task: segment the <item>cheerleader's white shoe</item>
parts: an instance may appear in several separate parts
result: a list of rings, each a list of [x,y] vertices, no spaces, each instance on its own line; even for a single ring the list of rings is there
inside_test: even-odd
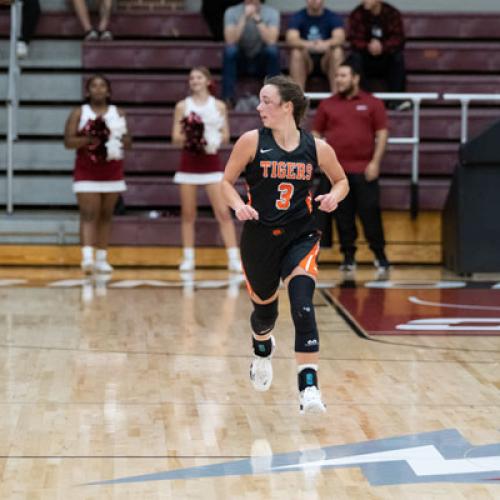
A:
[[[94,268],[95,272],[100,273],[112,273],[113,271],[113,267],[106,261],[96,261],[94,265]]]
[[[179,271],[183,272],[187,272],[192,271],[195,269],[195,263],[194,259],[184,259],[179,266]]]
[[[94,269],[94,260],[92,259],[86,258],[88,259],[83,259],[81,262],[81,268],[84,273],[84,274],[89,275],[93,273]]]
[[[243,271],[242,265],[240,260],[238,259],[229,259],[228,264],[228,270],[231,272],[238,273],[242,273]]]

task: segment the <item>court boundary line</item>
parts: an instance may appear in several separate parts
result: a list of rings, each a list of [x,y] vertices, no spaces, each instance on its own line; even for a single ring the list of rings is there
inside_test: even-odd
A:
[[[496,350],[473,349],[424,345],[402,342],[397,342],[393,340],[386,340],[392,337],[401,337],[407,339],[413,339],[419,335],[382,335],[380,337],[373,337],[367,334],[355,320],[351,316],[338,302],[327,289],[320,290],[320,293],[324,298],[338,313],[342,317],[357,336],[361,339],[391,345],[419,348],[419,349],[438,350],[464,352],[486,352],[497,355],[500,351]],[[434,338],[436,337],[443,338],[447,335],[426,335],[425,338]],[[472,338],[486,338],[494,336],[487,335],[485,336],[469,336]],[[464,335],[454,335],[448,337],[462,338],[467,337]],[[452,362],[459,362],[458,360]]]

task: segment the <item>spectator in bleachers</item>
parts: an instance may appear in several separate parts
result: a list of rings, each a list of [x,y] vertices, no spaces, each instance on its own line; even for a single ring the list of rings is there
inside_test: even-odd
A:
[[[234,105],[236,80],[239,74],[246,74],[258,77],[273,76],[280,73],[280,62],[277,42],[279,35],[280,15],[277,9],[262,4],[261,0],[245,0],[239,4],[227,9],[224,16],[224,38],[225,42],[223,62],[223,85],[222,94],[223,98],[229,106]]]
[[[351,57],[354,63],[360,67],[362,72],[362,84],[365,88],[367,78],[376,77],[384,80],[389,92],[406,92],[406,74],[404,56],[405,35],[401,13],[394,7],[380,0],[363,0],[359,6],[350,13],[348,37],[352,50]],[[388,102],[388,108],[401,110],[408,109],[411,105],[410,101]]]
[[[192,271],[195,267],[195,226],[197,211],[197,187],[204,185],[218,223],[228,256],[228,270],[241,273],[241,265],[234,224],[230,212],[223,199],[221,189],[224,167],[218,153],[221,144],[229,142],[229,129],[226,105],[212,95],[213,86],[210,71],[204,67],[195,67],[190,72],[189,79],[190,95],[176,104],[173,123],[172,142],[183,147],[180,166],[174,177],[174,181],[180,185],[181,205],[181,220],[183,251],[183,259],[179,267],[180,271]]]
[[[107,258],[107,250],[113,212],[120,193],[126,190],[123,168],[123,148],[131,148],[131,138],[127,131],[126,119],[123,111],[110,103],[111,95],[111,84],[103,75],[94,75],[86,82],[86,103],[72,111],[67,120],[65,130],[65,148],[76,150],[73,190],[77,196],[80,213],[80,237],[82,248],[82,269],[87,275],[93,272],[104,273],[113,272]]]
[[[242,0],[202,0],[201,12],[213,36],[216,41],[221,41],[224,39],[223,32],[223,23],[224,13],[228,7],[238,4]]]
[[[31,42],[37,26],[40,14],[40,9],[39,0],[23,0],[21,22],[21,35],[16,46],[17,57],[21,59],[26,58],[28,54],[29,43]]]
[[[108,28],[112,6],[112,0],[98,0],[99,6],[99,22],[97,28],[92,26],[87,5],[86,0],[73,0],[73,4],[78,18],[84,31],[84,40],[89,41],[104,40],[102,41],[112,40],[113,36],[111,32]]]
[[[341,267],[341,271],[352,272],[356,267],[355,259],[357,232],[355,219],[357,213],[360,218],[366,239],[375,257],[375,265],[380,276],[387,273],[390,265],[385,253],[385,242],[381,216],[378,179],[380,171],[380,165],[388,140],[387,117],[383,102],[372,95],[360,90],[360,72],[354,65],[342,63],[337,71],[336,78],[337,93],[320,103],[313,124],[313,134],[324,138],[335,150],[349,180],[350,192],[338,208],[335,215],[340,243],[340,249],[344,257]],[[328,179],[322,177],[319,193],[328,192],[331,188]],[[331,219],[323,217],[319,224],[328,231],[327,223],[331,228]]]
[[[324,0],[306,0],[306,8],[297,12],[291,17],[286,34],[286,42],[291,49],[289,68],[290,75],[304,90],[309,75],[322,73],[326,75],[329,81],[331,92],[335,93],[335,76],[336,70],[343,59],[343,52],[342,45],[345,40],[345,34],[342,18],[330,10],[324,7]]]

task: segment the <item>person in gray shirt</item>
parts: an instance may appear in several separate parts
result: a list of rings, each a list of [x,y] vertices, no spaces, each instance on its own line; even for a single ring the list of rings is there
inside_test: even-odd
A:
[[[235,88],[238,75],[245,74],[260,77],[279,75],[280,69],[279,53],[277,42],[279,36],[280,14],[276,9],[262,4],[261,0],[244,0],[244,2],[227,9],[224,16],[224,37],[225,43],[223,61],[223,83],[222,96],[229,106],[234,106]]]

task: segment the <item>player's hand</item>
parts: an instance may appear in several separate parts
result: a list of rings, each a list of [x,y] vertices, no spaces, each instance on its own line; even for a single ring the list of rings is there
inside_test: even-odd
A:
[[[244,221],[247,220],[257,220],[259,219],[259,215],[258,213],[252,206],[248,205],[242,205],[235,210],[235,214],[238,220]]]
[[[335,210],[338,206],[338,202],[336,197],[331,191],[330,193],[318,195],[315,199],[316,202],[319,202],[319,209],[325,212],[329,213]]]

